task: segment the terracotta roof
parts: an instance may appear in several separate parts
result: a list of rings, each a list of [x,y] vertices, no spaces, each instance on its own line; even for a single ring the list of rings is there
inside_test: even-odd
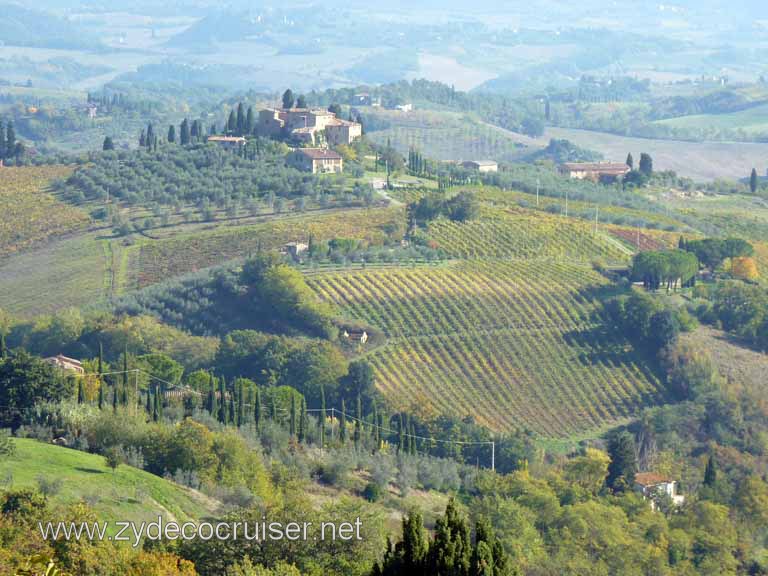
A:
[[[622,163],[598,162],[596,163],[565,163],[561,166],[570,171],[578,171],[601,172],[605,173],[614,172],[618,172],[625,173],[630,171],[629,165]]]
[[[300,148],[296,150],[312,159],[318,159],[341,160],[342,156],[335,151],[321,148]]]
[[[673,480],[663,475],[651,472],[646,472],[642,473],[637,473],[635,476],[635,483],[642,486],[652,486],[672,482]]]

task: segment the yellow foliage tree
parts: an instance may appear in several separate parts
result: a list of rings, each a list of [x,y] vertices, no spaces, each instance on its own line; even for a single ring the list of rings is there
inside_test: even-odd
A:
[[[750,257],[736,257],[732,259],[731,266],[731,272],[734,277],[744,280],[756,280],[759,276],[759,274],[755,260]]]

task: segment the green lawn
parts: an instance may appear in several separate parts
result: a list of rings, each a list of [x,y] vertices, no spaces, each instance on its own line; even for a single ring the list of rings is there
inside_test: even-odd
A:
[[[37,487],[37,478],[43,476],[50,479],[62,479],[61,490],[50,500],[55,504],[68,504],[86,500],[100,520],[150,521],[160,514],[167,520],[184,521],[198,519],[212,512],[216,506],[216,502],[199,493],[165,480],[147,472],[122,464],[114,472],[106,466],[103,457],[28,439],[15,439],[16,453],[13,457],[0,461],[0,477],[7,489]]]

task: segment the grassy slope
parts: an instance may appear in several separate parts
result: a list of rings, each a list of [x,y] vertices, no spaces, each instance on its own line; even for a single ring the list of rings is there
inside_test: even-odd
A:
[[[744,130],[748,134],[758,134],[768,131],[768,104],[766,104],[736,112],[721,114],[705,114],[685,116],[657,121],[656,123],[683,128],[694,128],[727,129],[731,130],[738,129]]]
[[[42,475],[49,479],[62,479],[61,491],[51,498],[54,503],[69,504],[87,499],[100,520],[126,520],[139,521],[156,519],[158,514],[162,514],[165,518],[183,521],[200,518],[212,512],[217,506],[216,502],[197,492],[170,482],[144,471],[122,464],[114,472],[105,465],[103,457],[28,439],[15,439],[16,453],[12,458],[0,461],[0,478],[12,478],[10,486],[14,489],[37,486],[36,478]]]

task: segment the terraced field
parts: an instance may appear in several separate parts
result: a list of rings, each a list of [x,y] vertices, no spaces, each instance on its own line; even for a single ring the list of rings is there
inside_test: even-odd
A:
[[[453,222],[447,219],[433,220],[428,229],[428,236],[451,257],[464,258],[538,258],[547,257],[587,262],[599,257],[611,262],[627,262],[629,252],[617,242],[599,231],[595,233],[592,225],[584,221],[545,214],[534,214],[526,210],[510,208],[506,209],[483,209],[482,218],[464,223]]]
[[[62,235],[83,228],[89,221],[87,214],[79,209],[60,202],[49,191],[49,183],[54,179],[67,177],[73,170],[68,166],[42,166],[40,167],[8,167],[0,168],[0,205],[4,209],[0,220],[0,258],[27,249],[52,237]]]
[[[388,343],[364,354],[375,368],[378,387],[394,406],[465,416],[470,413],[477,421],[498,431],[527,428],[548,437],[562,437],[604,427],[631,418],[643,406],[663,401],[666,395],[659,381],[639,363],[625,339],[596,321],[595,315],[609,288],[605,280],[586,266],[546,260],[520,261],[468,261],[435,268],[354,271],[314,275],[307,280],[323,300],[335,303],[350,317],[383,330]]]

